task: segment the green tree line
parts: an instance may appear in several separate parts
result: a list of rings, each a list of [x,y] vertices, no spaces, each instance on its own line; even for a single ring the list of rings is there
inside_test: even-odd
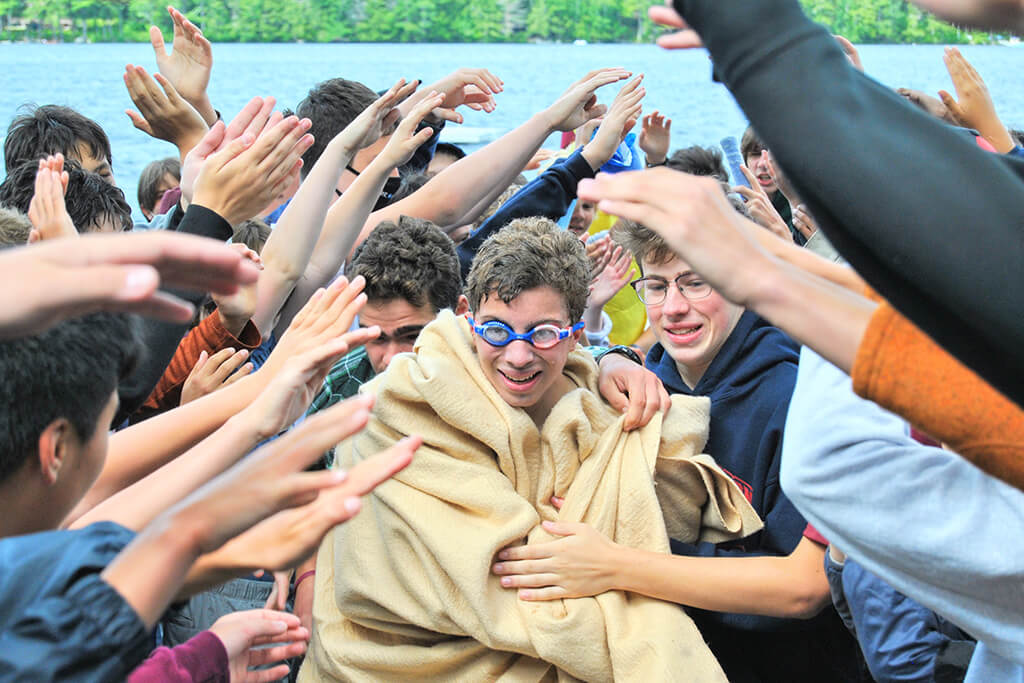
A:
[[[533,41],[648,42],[661,31],[645,17],[652,0],[183,0],[177,6],[215,42],[522,42]],[[108,41],[148,41],[148,27],[154,23],[167,31],[171,28],[163,0],[0,0],[0,40]],[[988,42],[989,34],[971,34],[942,23],[904,0],[801,0],[810,16],[856,43],[933,43]]]

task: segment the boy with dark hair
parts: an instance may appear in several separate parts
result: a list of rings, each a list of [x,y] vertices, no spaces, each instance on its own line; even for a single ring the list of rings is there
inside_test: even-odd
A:
[[[302,173],[304,177],[311,170],[324,151],[328,143],[333,139],[363,112],[368,107],[378,99],[378,95],[368,87],[356,81],[342,78],[332,78],[317,84],[308,92],[306,97],[296,106],[295,113],[300,119],[305,118],[313,122],[308,132],[314,136],[314,143],[302,156],[303,162]],[[394,130],[384,130],[383,135],[389,135]]]
[[[728,184],[730,179],[724,163],[722,152],[716,147],[703,147],[699,145],[693,145],[686,148],[675,151],[668,159],[665,164],[669,168],[693,175],[713,177],[722,182]]]
[[[313,400],[307,414],[312,414],[356,394],[361,385],[386,369],[392,358],[399,353],[412,351],[414,343],[420,332],[443,309],[448,308],[461,315],[467,310],[465,298],[461,296],[461,278],[454,242],[430,221],[403,216],[396,222],[386,221],[375,228],[356,251],[346,270],[349,280],[361,276],[366,280],[365,293],[368,300],[358,315],[361,327],[380,326],[380,336],[348,354],[335,364],[325,379],[323,389]]]
[[[73,224],[80,233],[95,232],[114,232],[131,230],[133,226],[129,206],[125,200],[123,191],[94,173],[87,171],[74,160],[66,160],[63,167],[68,174],[67,190],[64,199],[67,212]],[[17,167],[0,186],[0,204],[27,213],[35,190],[36,176],[39,168],[38,161],[28,161]]]
[[[88,171],[96,173],[108,183],[115,184],[112,169],[112,154],[109,139],[99,124],[69,107],[56,105],[31,106],[27,105],[24,113],[14,118],[8,128],[4,144],[5,173],[10,174],[24,162],[33,161],[58,153],[77,161]]]
[[[766,193],[776,211],[792,232],[794,241],[801,247],[806,242],[806,238],[793,228],[792,211],[788,200],[779,189],[778,184],[772,174],[766,148],[757,135],[752,126],[748,126],[744,132],[741,139],[740,148],[744,163],[755,177],[762,190]]]
[[[107,434],[117,407],[117,383],[129,375],[143,352],[135,318],[122,314],[98,313],[69,320],[39,335],[0,342],[0,375],[6,388],[0,400],[0,431],[6,438],[0,453],[0,494],[6,503],[0,530],[0,538],[56,528],[97,477],[105,459]]]

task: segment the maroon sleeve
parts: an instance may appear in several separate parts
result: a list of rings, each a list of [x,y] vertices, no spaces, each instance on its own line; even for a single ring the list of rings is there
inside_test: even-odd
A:
[[[225,647],[219,638],[210,631],[203,631],[183,644],[173,648],[162,647],[158,649],[126,678],[127,683],[229,683],[228,659]]]
[[[808,523],[803,533],[803,536],[815,542],[825,546],[829,545],[829,541],[816,530],[812,525]]]

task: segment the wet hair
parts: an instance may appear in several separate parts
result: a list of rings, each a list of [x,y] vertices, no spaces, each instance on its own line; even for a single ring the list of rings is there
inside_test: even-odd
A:
[[[98,424],[99,417],[120,381],[129,375],[137,364],[143,349],[137,319],[129,314],[96,313],[65,321],[37,335],[0,341],[0,382],[6,389],[0,393],[0,432],[3,436],[0,452],[0,481],[6,480],[37,454],[39,437],[53,421],[63,418],[70,422],[80,440],[89,440],[97,429],[109,429],[110,425]]]
[[[262,220],[253,218],[254,219],[247,219],[236,228],[232,237],[232,243],[243,244],[258,254],[261,253],[272,232],[270,226]]]
[[[4,144],[5,171],[9,174],[20,165],[28,161],[36,162],[40,159],[52,154],[61,153],[68,159],[80,159],[79,145],[84,144],[95,158],[105,158],[112,166],[113,162],[109,139],[99,124],[69,107],[56,105],[25,105],[19,115],[14,118],[9,126]]]
[[[379,97],[371,89],[359,82],[341,78],[334,78],[322,82],[313,87],[296,108],[296,115],[301,118],[308,118],[313,122],[309,132],[314,136],[314,144],[302,155],[303,165],[302,170],[303,178],[311,170],[324,151],[328,143],[357,117],[364,110]]]
[[[158,188],[166,175],[172,175],[180,184],[181,174],[181,167],[179,159],[172,157],[150,162],[141,172],[138,183],[137,198],[140,207],[152,211],[156,209],[156,205],[159,198]]]
[[[440,228],[430,221],[401,215],[397,222],[385,221],[378,225],[358,248],[345,271],[350,280],[361,274],[366,280],[365,293],[369,302],[383,302],[403,299],[416,308],[429,303],[436,313],[445,308],[455,309],[461,292],[460,266],[454,243]]]
[[[441,155],[450,156],[457,160],[464,158],[468,154],[455,144],[443,142],[439,142],[435,147],[434,156]]]
[[[399,187],[392,196],[389,204],[393,204],[409,196],[423,187],[431,178],[424,173],[411,173],[402,176]]]
[[[722,152],[718,148],[693,145],[673,153],[666,162],[667,167],[693,175],[713,177],[724,182],[729,182],[729,176],[724,164]]]
[[[99,175],[86,171],[75,161],[66,159],[64,168],[70,176],[65,197],[66,210],[79,233],[93,232],[102,222],[112,222],[122,230],[131,230],[133,226],[130,208],[121,189],[106,182]],[[38,171],[38,159],[22,163],[0,185],[0,205],[10,207],[27,214],[35,189],[35,178]]]
[[[22,246],[27,244],[33,226],[25,214],[12,208],[0,207],[0,249]]]
[[[585,309],[590,280],[590,266],[582,242],[573,234],[560,228],[551,220],[541,217],[517,218],[484,242],[472,264],[467,282],[467,295],[472,312],[478,310],[484,298],[495,295],[507,304],[524,292],[542,286],[551,287],[563,297],[571,325],[580,320]]]
[[[760,154],[766,147],[757,135],[752,126],[748,126],[742,136],[740,144],[740,150],[745,164],[749,156]]]

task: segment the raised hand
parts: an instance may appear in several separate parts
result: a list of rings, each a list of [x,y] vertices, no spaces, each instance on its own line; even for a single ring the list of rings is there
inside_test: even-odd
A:
[[[538,169],[544,162],[558,157],[559,151],[545,148],[541,148],[534,154],[524,167],[523,170],[525,171]]]
[[[30,243],[39,240],[51,240],[61,238],[77,238],[79,234],[67,212],[64,197],[68,180],[68,173],[63,170],[64,157],[59,153],[40,160],[35,183],[34,193],[29,206],[27,215],[33,226],[34,237],[30,235]]]
[[[543,112],[552,130],[563,131],[574,130],[591,119],[603,116],[607,110],[606,106],[597,104],[596,90],[606,85],[628,78],[632,74],[624,69],[616,67],[595,70],[590,72],[573,84],[551,105]]]
[[[226,386],[250,374],[252,370],[252,364],[246,362],[249,357],[249,350],[243,349],[225,348],[211,355],[205,350],[201,352],[194,366],[183,384],[179,405],[184,405]]]
[[[361,277],[357,277],[350,283],[341,276],[327,287],[314,293],[293,319],[261,370],[276,374],[290,358],[318,348],[345,335],[350,345],[354,347],[376,337],[379,332],[379,328],[360,328],[347,335],[359,311],[365,303],[366,297],[362,292],[366,281]]]
[[[170,142],[178,147],[181,156],[185,156],[206,134],[208,126],[195,108],[182,98],[168,79],[159,73],[152,77],[141,67],[128,64],[123,78],[130,97],[139,111],[125,110],[135,127],[153,137]]]
[[[401,116],[398,106],[407,100],[414,92],[419,84],[415,81],[406,83],[405,79],[400,79],[386,92],[362,112],[343,130],[342,135],[351,136],[354,142],[352,154],[375,143],[382,135],[391,133],[394,129]]]
[[[312,145],[313,139],[307,132],[311,125],[310,121],[292,116],[274,123],[276,116],[271,116],[267,129],[255,139],[247,132],[221,150],[209,156],[203,163],[195,182],[193,202],[213,210],[233,225],[258,215],[278,196],[294,183],[301,167],[301,155]],[[219,121],[211,130],[223,129],[223,124]]]
[[[227,126],[215,124],[189,152],[182,161],[182,173],[180,185],[183,203],[187,204],[192,202],[196,178],[206,159],[246,133],[250,135],[253,139],[262,132],[269,122],[276,100],[272,98],[253,97]]]
[[[792,217],[794,227],[807,239],[817,232],[818,227],[816,222],[804,204],[800,204],[794,209]]]
[[[242,571],[255,569],[280,570],[292,568],[310,556],[330,529],[355,515],[361,508],[360,498],[409,464],[422,439],[414,436],[403,439],[394,446],[363,461],[347,472],[339,470],[289,475],[305,483],[297,488],[308,498],[314,490],[320,494],[306,504],[271,516],[229,541],[212,556],[201,562],[207,566],[234,567]],[[280,476],[278,471],[294,471],[294,467],[306,467],[331,447],[360,430],[368,420],[374,397],[360,395],[318,413],[280,439],[262,448],[237,466],[235,471],[249,465],[251,471],[237,474],[240,488],[254,486],[261,481],[259,497],[265,499],[275,498],[272,491],[281,490],[281,485],[258,476]],[[235,503],[224,501],[223,507],[239,508],[245,506],[243,497]],[[289,459],[289,464],[274,464],[275,460]],[[249,464],[259,454],[263,462]],[[273,467],[275,472],[261,473]]]
[[[746,201],[746,205],[751,217],[754,221],[774,234],[787,241],[792,242],[792,234],[788,226],[776,210],[754,174],[746,165],[741,165],[741,170],[751,187],[733,186],[732,191],[741,195]]]
[[[442,79],[425,87],[424,92],[435,91],[444,97],[430,114],[434,122],[449,121],[462,124],[463,116],[455,110],[461,106],[466,106],[472,109],[489,113],[497,107],[493,96],[503,90],[503,81],[486,69],[478,68],[460,68]]]
[[[985,82],[977,71],[955,47],[946,47],[943,59],[957,94],[957,99],[944,89],[939,91],[939,96],[957,123],[962,126],[975,129],[992,144],[998,153],[1005,153],[1014,148],[1015,142],[999,118]]]
[[[401,166],[411,159],[416,150],[430,139],[433,134],[432,129],[427,128],[417,131],[419,124],[439,106],[443,96],[439,93],[432,93],[423,99],[404,117],[381,153],[382,161],[393,167]]]
[[[255,432],[269,438],[288,428],[303,414],[321,388],[325,377],[336,361],[351,350],[379,334],[379,328],[374,327],[347,332],[287,360],[282,368],[254,402],[243,411],[243,419],[252,424]]]
[[[641,133],[638,139],[638,144],[641,150],[645,152],[647,165],[650,166],[663,164],[667,158],[670,145],[671,127],[672,121],[655,110],[650,114],[643,117]]]
[[[634,125],[642,109],[641,102],[646,93],[641,84],[644,75],[640,74],[630,80],[620,90],[602,121],[594,137],[585,144],[582,151],[583,156],[595,171],[601,168],[614,154],[619,145]]]
[[[631,268],[632,260],[631,254],[620,246],[616,246],[611,252],[610,260],[591,285],[586,307],[595,307],[600,309],[634,278],[635,270]]]
[[[236,291],[238,286],[255,282],[260,271],[229,246],[211,239],[164,231],[155,231],[142,234],[83,235],[79,240],[56,240],[0,253],[0,291],[6,292],[0,311],[0,337],[8,338],[38,333],[66,318],[101,310],[133,312],[175,322],[187,322],[194,313],[193,306],[157,288],[161,286],[229,294]]]
[[[217,121],[217,115],[207,95],[207,89],[212,69],[212,47],[199,28],[173,7],[167,7],[173,23],[173,40],[171,54],[166,53],[164,38],[159,28],[155,26],[150,27],[150,37],[159,70],[173,86],[199,113],[207,125],[211,126]]]

